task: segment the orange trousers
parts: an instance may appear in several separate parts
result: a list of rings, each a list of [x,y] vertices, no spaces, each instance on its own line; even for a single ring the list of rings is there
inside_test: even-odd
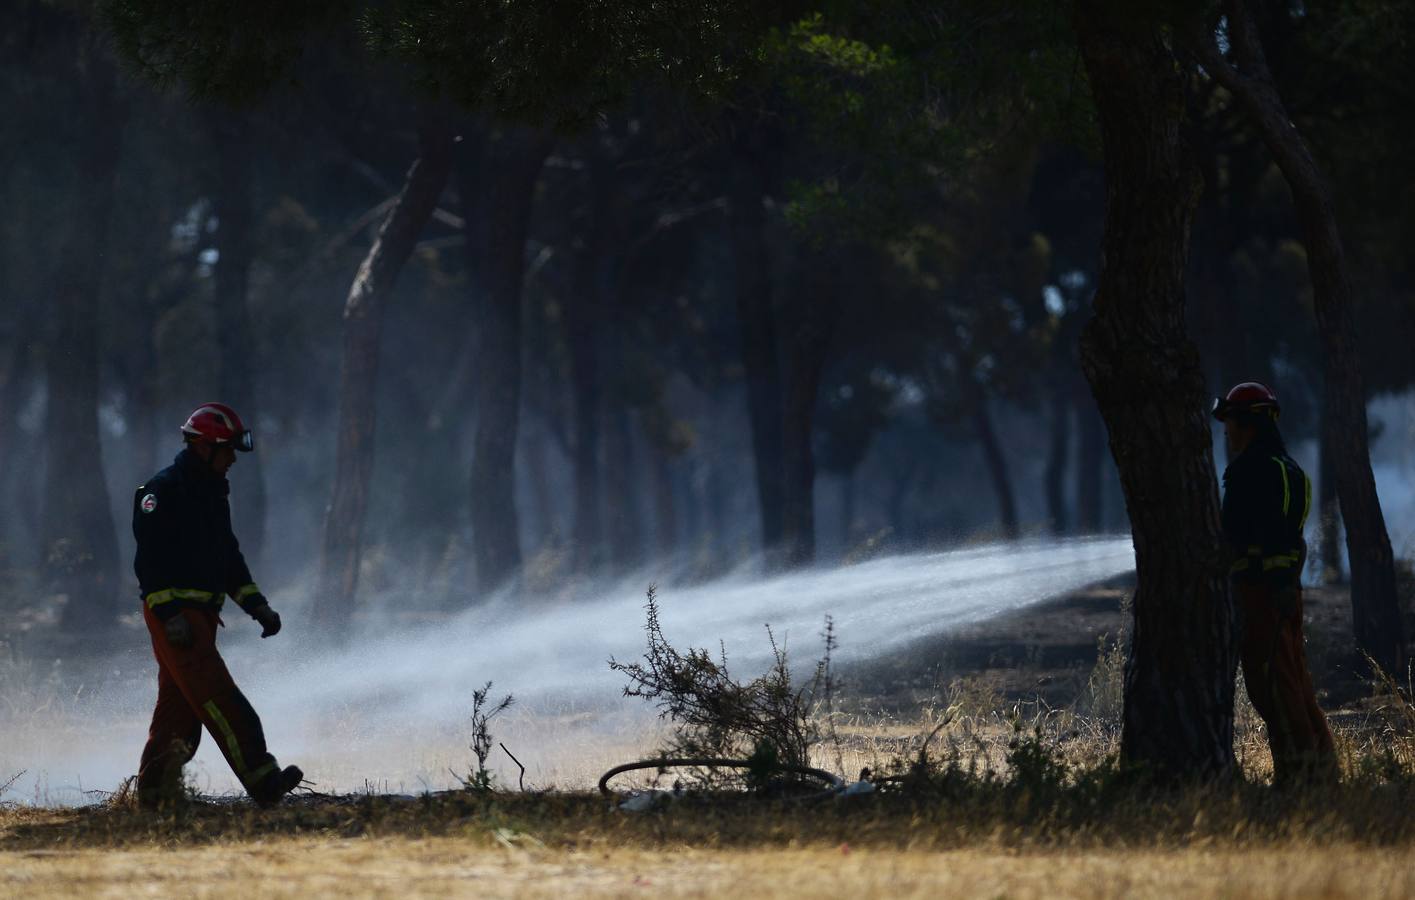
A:
[[[144,604],[144,615],[158,665],[158,695],[138,774],[138,794],[141,805],[155,806],[180,794],[182,767],[192,758],[200,741],[203,725],[212,734],[226,760],[249,793],[255,794],[276,781],[278,766],[267,750],[260,719],[234,682],[216,647],[216,632],[220,622],[216,610],[188,608],[179,612],[191,624],[192,645],[184,649],[170,645],[162,622]]]
[[[1278,587],[1259,582],[1233,582],[1243,617],[1242,668],[1249,697],[1266,725],[1274,768],[1274,783],[1283,786],[1311,780],[1337,780],[1339,772],[1332,735],[1325,716],[1319,706],[1306,661],[1303,632],[1302,594],[1300,586]]]

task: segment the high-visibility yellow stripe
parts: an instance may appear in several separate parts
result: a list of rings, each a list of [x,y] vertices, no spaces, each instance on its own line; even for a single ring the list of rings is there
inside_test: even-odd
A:
[[[230,725],[214,701],[210,700],[204,704],[204,708],[215,722],[225,738],[233,767],[239,777],[244,778],[246,766],[239,745],[238,739]]]
[[[251,787],[257,785],[266,777],[278,768],[277,763],[273,760],[259,767],[253,771],[244,779],[244,783]]]
[[[260,593],[259,589],[256,584],[250,583],[239,588],[235,593],[234,598],[238,603],[253,595]]]
[[[1261,559],[1261,569],[1266,572],[1274,569],[1289,568],[1297,565],[1300,560],[1300,554],[1294,551],[1293,553],[1281,554],[1266,557]],[[1230,569],[1231,574],[1249,570],[1250,558],[1244,556],[1233,563]]]
[[[1310,512],[1312,496],[1312,485],[1310,477],[1304,477],[1305,487],[1305,495],[1303,513],[1297,530],[1301,531],[1304,527]]]
[[[162,604],[179,600],[187,600],[199,602],[220,602],[224,598],[224,594],[195,589],[171,588],[154,592],[145,596],[145,602],[150,609]]]
[[[1273,461],[1278,465],[1282,476],[1283,492],[1283,515],[1288,516],[1290,509],[1291,493],[1289,479],[1286,465],[1283,460],[1277,457],[1272,457]]]

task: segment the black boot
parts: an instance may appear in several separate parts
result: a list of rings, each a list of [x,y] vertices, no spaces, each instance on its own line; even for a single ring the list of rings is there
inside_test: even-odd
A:
[[[287,794],[300,784],[304,777],[301,769],[296,766],[290,765],[279,771],[273,771],[248,791],[258,805],[264,808],[276,805]]]

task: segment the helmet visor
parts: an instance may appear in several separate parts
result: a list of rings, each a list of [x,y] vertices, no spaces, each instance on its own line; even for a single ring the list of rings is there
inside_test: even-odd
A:
[[[1213,418],[1219,421],[1224,421],[1231,410],[1231,405],[1224,397],[1216,397],[1213,402],[1211,412]]]
[[[233,444],[236,449],[243,452],[251,452],[254,448],[254,444],[253,433],[249,430],[244,430],[237,435],[233,441]]]

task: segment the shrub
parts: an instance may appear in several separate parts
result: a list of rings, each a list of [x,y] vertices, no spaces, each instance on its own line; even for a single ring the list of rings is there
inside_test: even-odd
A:
[[[824,652],[809,683],[799,687],[793,681],[785,648],[778,643],[769,625],[766,629],[773,661],[766,673],[745,683],[734,678],[722,646],[716,656],[704,648],[678,650],[663,635],[656,589],[650,585],[645,603],[647,648],[642,661],[626,663],[610,658],[609,667],[629,678],[623,694],[656,703],[662,716],[676,726],[665,754],[676,756],[750,759],[759,764],[753,770],[756,778],[780,765],[808,766],[810,750],[822,738],[817,709],[827,700],[833,687],[829,659],[834,648],[833,630],[827,619]]]

